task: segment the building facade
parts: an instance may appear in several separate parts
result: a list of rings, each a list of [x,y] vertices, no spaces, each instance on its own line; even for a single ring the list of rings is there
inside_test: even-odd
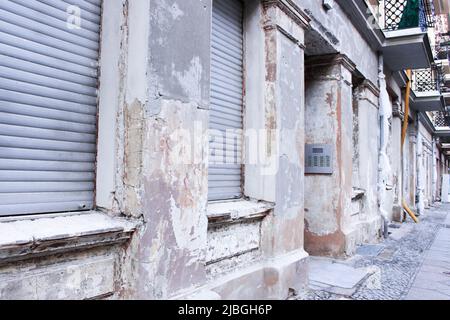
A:
[[[447,1],[365,0],[113,0],[33,1],[7,0],[0,4],[0,299],[283,299],[302,294],[308,284],[308,256],[350,257],[360,244],[381,242],[391,222],[404,222],[408,210],[419,215],[442,199],[442,189],[448,194],[450,135],[446,88],[449,84],[449,7]],[[411,6],[417,17],[412,23],[404,15]]]

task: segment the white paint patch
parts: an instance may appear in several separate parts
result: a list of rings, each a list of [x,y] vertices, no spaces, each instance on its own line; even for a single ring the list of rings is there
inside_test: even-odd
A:
[[[305,218],[308,224],[308,230],[318,236],[322,236],[332,234],[338,230],[338,223],[337,218],[334,214],[320,215],[315,215],[306,213]]]
[[[171,6],[170,13],[171,13],[174,20],[176,20],[183,16],[184,16],[184,12],[180,9],[177,3],[175,3]]]
[[[173,76],[177,79],[185,94],[190,97],[195,101],[201,101],[202,96],[201,95],[202,92],[201,87],[201,81],[203,70],[202,63],[201,65],[200,57],[196,56],[191,60],[191,64],[189,69],[181,73],[182,72],[173,71]],[[174,70],[175,66],[173,63],[172,67]]]
[[[129,4],[129,15],[128,19],[129,23],[128,56],[128,70],[126,98],[126,102],[130,104],[136,100],[144,104],[147,100],[148,82],[147,71],[146,67],[142,67],[148,65],[149,53],[149,49],[150,19],[149,15],[150,9],[150,0],[142,0],[140,1],[131,1]]]

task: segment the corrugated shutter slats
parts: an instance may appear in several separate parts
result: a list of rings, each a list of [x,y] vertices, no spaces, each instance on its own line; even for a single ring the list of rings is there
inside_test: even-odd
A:
[[[209,201],[242,198],[242,150],[243,106],[243,8],[241,0],[213,0],[211,52],[211,104],[209,129],[213,130],[210,135],[209,191]],[[227,130],[234,130],[232,135],[224,135]]]
[[[95,178],[97,97],[100,26],[102,0],[10,0],[0,2],[0,216],[10,215],[85,210],[93,208]],[[71,5],[78,6],[81,14],[81,28],[68,28],[69,9]]]

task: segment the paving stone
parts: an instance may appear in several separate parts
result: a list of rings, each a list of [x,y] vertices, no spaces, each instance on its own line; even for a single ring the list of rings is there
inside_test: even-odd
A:
[[[383,251],[384,247],[383,245],[365,245],[358,247],[356,251],[356,254],[364,256],[376,256],[378,255]]]
[[[449,300],[450,296],[439,292],[435,290],[417,288],[413,287],[410,291],[406,298],[406,300]]]

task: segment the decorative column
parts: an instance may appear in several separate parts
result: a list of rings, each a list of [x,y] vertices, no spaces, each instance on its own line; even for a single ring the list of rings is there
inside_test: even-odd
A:
[[[309,19],[292,1],[280,0],[262,1],[262,17],[264,33],[264,57],[265,61],[263,126],[267,136],[267,157],[276,162],[275,171],[260,171],[256,178],[265,186],[265,191],[258,195],[258,189],[246,184],[246,193],[260,199],[276,203],[272,214],[263,221],[263,255],[272,262],[267,266],[264,277],[268,292],[267,296],[275,298],[286,294],[287,283],[295,290],[301,290],[307,281],[306,262],[307,255],[304,249],[304,96],[304,28],[309,24]]]
[[[355,191],[360,193],[359,215],[353,212],[353,224],[358,231],[357,244],[375,240],[378,236],[381,223],[378,208],[378,162],[379,126],[377,125],[379,117],[379,101],[380,91],[373,83],[366,79],[355,90],[354,112],[353,116],[354,134],[354,146],[355,153],[353,157],[354,162],[353,181],[353,186]],[[352,205],[355,206],[355,200]]]

